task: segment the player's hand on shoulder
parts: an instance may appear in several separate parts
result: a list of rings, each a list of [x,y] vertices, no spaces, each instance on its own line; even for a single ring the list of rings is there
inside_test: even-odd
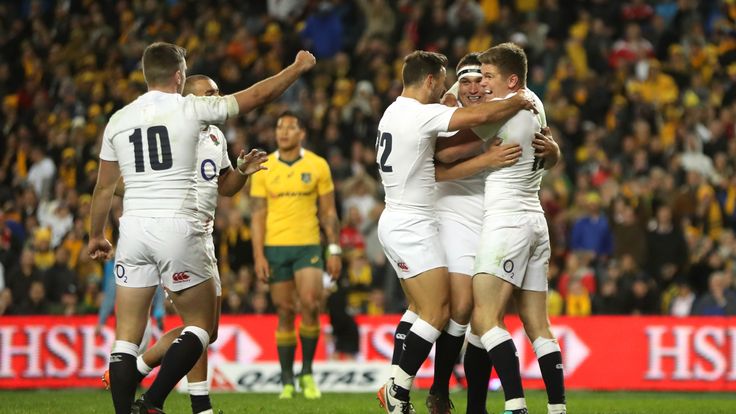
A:
[[[90,238],[88,245],[88,250],[90,257],[94,260],[110,260],[113,256],[113,248],[110,242],[103,237],[97,237],[95,238]]]
[[[511,99],[517,99],[522,109],[531,111],[536,114],[538,114],[538,110],[535,105],[535,102],[532,95],[528,90],[524,89],[520,89]]]
[[[308,51],[300,50],[297,54],[295,58],[294,64],[303,72],[309,71],[313,67],[316,65],[316,59],[314,55]]]
[[[247,153],[243,150],[239,154],[236,167],[241,175],[250,175],[262,170],[266,170],[268,168],[263,165],[268,159],[268,155],[265,151],[258,149],[253,149]]]
[[[490,146],[483,155],[486,159],[488,168],[493,169],[498,169],[514,165],[520,159],[522,152],[521,146],[517,144],[502,144],[498,143]]]

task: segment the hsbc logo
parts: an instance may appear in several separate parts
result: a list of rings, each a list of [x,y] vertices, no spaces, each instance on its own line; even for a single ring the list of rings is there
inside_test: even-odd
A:
[[[190,276],[185,272],[178,272],[173,274],[172,279],[174,283],[178,283],[185,282],[190,280]]]

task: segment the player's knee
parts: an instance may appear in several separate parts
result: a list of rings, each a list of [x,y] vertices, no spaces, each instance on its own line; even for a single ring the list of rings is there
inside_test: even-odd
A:
[[[445,305],[443,306],[439,306],[431,310],[420,315],[420,318],[424,319],[428,323],[437,329],[442,330],[447,324],[450,318],[450,311],[449,306]]]
[[[451,319],[459,323],[463,324],[467,324],[470,320],[471,314],[473,310],[473,303],[472,298],[465,298],[461,300],[458,300],[451,305]]]

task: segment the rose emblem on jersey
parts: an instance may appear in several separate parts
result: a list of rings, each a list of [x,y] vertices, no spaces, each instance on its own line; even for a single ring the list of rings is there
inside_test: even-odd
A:
[[[210,138],[215,145],[220,145],[219,140],[216,135],[212,134],[209,134]]]
[[[305,183],[309,183],[311,180],[311,173],[301,173],[301,180]]]

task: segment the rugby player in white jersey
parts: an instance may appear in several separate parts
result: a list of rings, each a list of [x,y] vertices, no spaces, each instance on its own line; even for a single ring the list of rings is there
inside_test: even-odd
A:
[[[555,414],[566,412],[562,363],[560,348],[551,331],[547,311],[547,274],[550,251],[548,230],[538,193],[544,169],[550,167],[559,160],[559,148],[555,145],[542,148],[535,153],[535,133],[547,125],[542,103],[536,95],[531,94],[539,111],[536,115],[526,110],[519,112],[502,126],[497,135],[503,142],[521,144],[522,158],[513,166],[487,174],[485,185],[484,214],[480,245],[476,258],[473,285],[474,307],[471,324],[473,332],[477,333],[500,378],[505,396],[505,414],[526,414],[527,410],[522,387],[517,351],[503,320],[508,301],[514,295],[521,320],[537,356],[548,395],[548,413]],[[505,98],[526,90],[527,60],[523,49],[511,43],[504,43],[491,48],[479,56],[483,78],[482,85],[491,98]]]
[[[468,108],[447,107],[438,103],[445,90],[447,58],[443,55],[431,52],[416,51],[406,56],[402,72],[404,88],[400,97],[386,109],[380,122],[376,144],[378,165],[386,195],[386,207],[379,220],[378,235],[387,257],[400,279],[401,286],[417,315],[402,343],[394,346],[403,351],[390,379],[378,392],[379,403],[389,413],[414,413],[409,397],[414,376],[449,320],[449,278],[444,252],[438,240],[439,229],[435,209],[435,181],[434,150],[438,134],[472,127],[509,118],[521,109],[534,107],[520,94],[504,101],[484,103]],[[511,163],[515,162],[512,150],[507,156]]]
[[[463,344],[464,325],[469,320],[473,305],[472,278],[475,258],[478,247],[484,213],[483,206],[485,174],[495,168],[487,168],[484,163],[476,163],[477,159],[458,164],[457,160],[474,156],[482,151],[483,141],[489,145],[497,145],[499,140],[495,137],[504,122],[497,122],[474,128],[472,133],[439,141],[436,150],[436,159],[447,164],[437,164],[436,173],[438,193],[437,209],[440,220],[440,235],[447,257],[451,283],[451,321],[437,341],[434,360],[435,370],[434,380],[427,401],[428,412],[441,414],[449,413],[453,407],[448,394],[449,379],[457,356]],[[468,344],[463,358],[467,383],[467,397],[466,414],[484,413],[491,370],[491,362],[478,336],[471,332],[468,336]],[[450,105],[473,105],[488,99],[480,85],[482,78],[478,53],[470,53],[458,62],[457,72],[459,80],[443,97],[443,103]],[[534,142],[535,149],[541,157],[547,152],[557,153],[559,149],[551,136],[536,132]],[[465,168],[463,175],[474,174],[469,177],[450,179],[458,176],[459,168]]]
[[[197,160],[197,191],[200,215],[208,237],[207,246],[212,252],[211,256],[215,257],[215,249],[212,234],[218,199],[218,195],[230,197],[242,189],[250,175],[267,167],[260,165],[267,160],[267,152],[254,150],[247,154],[243,151],[239,154],[237,167],[233,169],[228,155],[227,142],[221,130],[216,125],[207,125],[200,132]],[[207,355],[204,351],[187,376],[192,412],[196,414],[209,414],[213,412],[209,396]],[[184,326],[180,326],[165,333],[154,345],[137,358],[136,364],[140,379],[151,372],[160,362],[170,345],[181,333]],[[209,96],[220,96],[219,88],[211,78],[203,75],[192,75],[187,77],[182,95]],[[216,261],[212,269],[214,276],[216,296],[214,328],[210,336],[210,344],[216,341],[221,307],[221,283]],[[122,196],[124,192],[124,185],[119,185],[116,194]]]
[[[196,187],[197,148],[201,128],[212,123],[221,123],[228,118],[248,111],[277,97],[315,63],[315,57],[301,50],[291,65],[278,74],[237,93],[223,97],[180,96],[186,77],[185,49],[172,44],[158,42],[147,47],[142,58],[143,72],[149,91],[112,115],[105,129],[100,154],[100,166],[92,203],[90,239],[88,249],[93,259],[111,259],[113,247],[104,237],[104,227],[116,185],[121,174],[126,186],[123,214],[120,220],[120,235],[116,255],[116,340],[110,356],[110,384],[116,413],[161,413],[164,400],[179,380],[191,369],[207,346],[214,327],[215,289],[212,252],[207,246],[207,233],[200,217]],[[166,288],[184,323],[181,335],[175,339],[163,358],[160,371],[151,388],[133,404],[136,382],[136,357],[154,292],[159,282]]]

